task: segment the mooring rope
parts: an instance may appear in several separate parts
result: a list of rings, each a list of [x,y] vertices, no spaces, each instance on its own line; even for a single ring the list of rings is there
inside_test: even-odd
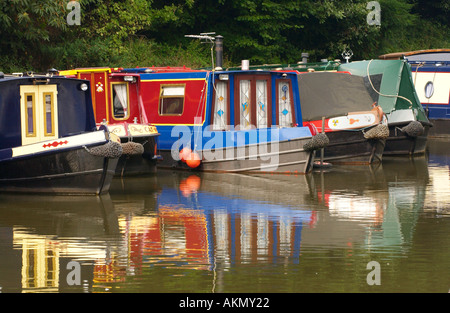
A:
[[[406,101],[412,106],[412,101],[408,99],[405,97],[398,95],[389,95],[383,94],[376,90],[371,80],[369,70],[370,65],[373,60],[370,60],[367,66],[367,74],[369,82],[373,90],[381,96],[388,97],[395,97],[400,98]]]

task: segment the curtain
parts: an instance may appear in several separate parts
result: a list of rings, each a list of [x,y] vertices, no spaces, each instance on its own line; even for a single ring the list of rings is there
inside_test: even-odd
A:
[[[114,87],[113,86],[116,96],[114,99],[114,107],[118,109],[118,108],[122,108],[123,110],[123,115],[126,116],[127,114],[127,108],[128,104],[127,97],[127,85],[125,84],[115,84]]]

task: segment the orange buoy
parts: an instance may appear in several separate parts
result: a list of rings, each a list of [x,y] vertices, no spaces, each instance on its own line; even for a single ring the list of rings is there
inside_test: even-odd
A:
[[[195,175],[192,175],[188,177],[185,182],[188,187],[189,187],[191,191],[198,191],[201,185],[201,181],[200,177],[199,177]]]
[[[190,148],[184,148],[180,151],[179,156],[181,161],[185,162],[186,160],[192,152]]]
[[[179,188],[181,192],[184,197],[189,197],[192,192],[191,188],[187,185],[186,180],[182,180],[179,186]]]
[[[195,168],[199,166],[201,162],[201,160],[198,154],[192,151],[188,157],[185,161],[188,166],[192,168]]]

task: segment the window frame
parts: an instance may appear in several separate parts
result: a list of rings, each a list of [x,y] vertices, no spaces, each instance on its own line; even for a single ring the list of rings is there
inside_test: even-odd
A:
[[[36,113],[36,93],[34,92],[26,92],[25,94],[24,92],[25,102],[24,101],[25,109],[25,123],[26,137],[37,137],[37,127],[36,122],[37,124]],[[32,122],[33,130],[31,134],[29,131],[29,124],[28,99],[29,96],[33,97],[32,98]]]
[[[42,96],[43,100],[43,110],[44,116],[43,114],[44,126],[44,137],[51,137],[55,136],[55,111],[54,106],[55,108],[54,101],[54,93],[52,92],[43,92]],[[46,96],[50,96],[51,102],[50,106],[50,110],[51,118],[50,116],[51,128],[52,132],[47,132],[47,125],[48,127],[47,120],[46,100]]]
[[[161,116],[182,116],[184,112],[185,107],[186,91],[186,84],[161,84],[160,86],[160,90],[158,102],[158,115]],[[163,113],[162,111],[162,107],[163,109],[162,103],[164,99],[173,98],[181,98],[181,96],[163,96],[163,92],[165,87],[183,87],[182,106],[182,108],[181,113],[174,113],[176,114],[170,113]]]
[[[219,131],[223,131],[228,130],[228,129],[230,125],[230,116],[231,118],[230,111],[230,84],[228,79],[228,81],[222,80],[217,80],[214,87],[213,94],[213,104],[211,110],[212,110],[211,115],[211,121],[212,129],[210,130]],[[217,84],[220,84],[218,83],[222,83],[226,85],[225,89],[226,97],[225,108],[226,106],[226,122],[225,129],[216,129],[214,123],[215,119],[217,95],[216,91],[217,89]]]
[[[293,94],[292,86],[292,82],[290,79],[286,79],[280,78],[282,79],[276,79],[275,81],[276,95],[276,105],[275,103],[276,109],[276,126],[281,127],[280,123],[279,100],[279,95],[280,97],[279,90],[279,83],[283,82],[287,82],[289,86],[289,91],[290,103],[292,120],[291,124],[292,125],[288,127],[293,127],[296,125],[297,121],[295,113],[295,108]],[[282,126],[285,127],[287,126]]]
[[[121,82],[112,82],[110,83],[111,103],[110,105],[111,109],[111,115],[114,120],[125,120],[129,119],[130,115],[130,100],[129,83],[127,82],[123,82],[119,81]],[[115,113],[114,102],[114,85],[126,85],[127,95],[127,114],[124,114],[124,117],[116,117]]]

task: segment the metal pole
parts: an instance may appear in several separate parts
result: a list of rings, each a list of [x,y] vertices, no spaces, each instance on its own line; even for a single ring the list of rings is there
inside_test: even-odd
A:
[[[322,133],[325,133],[325,117],[322,117]],[[324,154],[324,148],[321,148],[321,166],[323,166]]]

